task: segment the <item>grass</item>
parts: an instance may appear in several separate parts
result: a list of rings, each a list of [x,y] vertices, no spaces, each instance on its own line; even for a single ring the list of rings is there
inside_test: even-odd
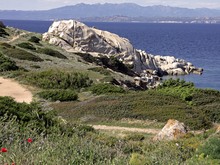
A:
[[[48,48],[40,48],[37,50],[39,53],[43,53],[43,54],[58,58],[63,59],[67,59],[67,57],[63,55],[63,54],[58,51]]]
[[[31,53],[21,49],[17,48],[16,47],[9,44],[3,43],[4,44],[0,44],[0,50],[2,53],[3,54],[9,57],[21,60],[33,61],[34,62],[39,62],[44,61],[41,58]]]
[[[69,121],[76,121],[86,116],[94,116],[94,121],[99,121],[100,119],[107,120],[105,119],[114,120],[120,120],[124,118],[146,120],[156,120],[160,122],[165,122],[169,119],[173,118],[185,123],[187,125],[192,129],[199,129],[204,128],[209,121],[210,120],[206,121],[206,118],[201,110],[195,106],[190,106],[185,102],[178,98],[172,96],[164,95],[156,91],[152,90],[153,91],[139,92],[133,92],[124,94],[103,96],[96,98],[93,100],[83,103],[84,102],[76,103],[78,102],[68,103],[60,103],[51,106],[56,109],[58,113]]]

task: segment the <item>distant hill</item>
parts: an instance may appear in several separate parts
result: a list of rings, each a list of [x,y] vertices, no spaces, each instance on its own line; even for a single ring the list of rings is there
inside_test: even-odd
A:
[[[132,3],[112,4],[108,3],[102,4],[87,4],[81,3],[76,5],[57,8],[49,10],[33,11],[28,11],[6,10],[0,10],[0,19],[26,20],[43,20],[66,19],[78,19],[96,17],[107,17],[118,16],[135,17],[156,18],[175,17],[179,18],[186,17],[192,18],[193,17],[220,17],[220,10],[214,9],[201,8],[197,9],[192,9],[175,7],[165,6],[142,6]]]

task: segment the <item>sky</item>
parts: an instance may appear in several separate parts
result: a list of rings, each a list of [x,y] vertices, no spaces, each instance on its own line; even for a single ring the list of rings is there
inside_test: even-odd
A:
[[[195,8],[211,8],[220,9],[220,0],[134,0],[105,0],[0,0],[0,10],[44,10],[65,6],[70,5],[74,5],[80,3],[86,3],[90,4],[99,3],[135,3],[144,6],[161,5],[178,7]]]

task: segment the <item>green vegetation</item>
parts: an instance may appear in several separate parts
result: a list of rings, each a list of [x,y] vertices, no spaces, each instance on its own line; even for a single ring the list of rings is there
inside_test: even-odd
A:
[[[45,99],[35,103],[28,104],[15,102],[11,97],[0,97],[0,142],[1,148],[6,148],[7,152],[0,152],[0,164],[36,164],[118,164],[122,165],[155,164],[219,164],[220,160],[219,145],[220,147],[219,134],[213,129],[205,130],[211,128],[213,122],[220,123],[220,92],[206,89],[196,89],[192,83],[188,83],[180,80],[168,80],[156,90],[140,91],[127,91],[117,86],[102,83],[94,85],[92,83],[91,78],[100,82],[109,82],[113,84],[118,84],[118,79],[125,82],[122,73],[133,75],[130,69],[134,66],[126,66],[114,57],[109,59],[101,56],[97,58],[87,54],[78,54],[86,61],[91,63],[88,66],[86,62],[81,62],[76,59],[71,57],[73,53],[63,52],[63,56],[55,52],[56,48],[42,41],[39,45],[40,38],[34,37],[38,34],[28,33],[9,43],[0,43],[0,70],[4,71],[9,70],[16,70],[0,74],[15,78],[27,84],[39,88],[34,88],[34,92],[39,91],[36,95]],[[185,123],[192,130],[200,129],[200,134],[189,133],[181,139],[173,141],[163,141],[159,142],[151,141],[155,134],[151,134],[113,130],[115,131],[104,130],[96,131],[92,126],[78,124],[102,124],[110,126],[118,126],[140,128],[161,129],[170,117]],[[13,36],[15,33],[13,29],[7,28],[6,32]],[[27,70],[17,70],[17,66],[25,68]],[[47,101],[57,101],[58,99],[62,102],[50,103]],[[14,62],[10,57],[21,59]],[[10,39],[10,38],[1,38],[2,42]],[[105,68],[109,68],[118,72],[111,72]],[[18,48],[18,43],[22,44],[22,49]],[[66,59],[68,56],[70,60],[60,60],[59,58]],[[48,55],[58,58],[48,58]],[[86,73],[91,73],[90,79]],[[47,60],[43,61],[38,55]],[[37,49],[28,49],[29,46]],[[38,64],[33,62],[39,60]],[[18,35],[23,33],[18,31]],[[81,72],[72,72],[72,70]],[[38,49],[40,45],[42,49]],[[31,137],[31,141],[27,140]]]
[[[78,96],[75,91],[69,90],[47,90],[45,91],[39,92],[38,95],[42,98],[48,100],[55,101],[59,100],[60,101],[72,101],[77,100]]]
[[[90,86],[92,82],[86,74],[75,72],[66,72],[58,70],[46,70],[48,71],[32,72],[26,73],[22,78],[26,80],[29,84],[45,89],[78,89],[88,87]]]
[[[9,36],[9,35],[5,30],[6,27],[5,26],[1,21],[0,24],[0,37],[2,37]]]
[[[21,49],[14,47],[16,46],[12,46],[9,44],[5,43],[1,43],[0,46],[0,50],[2,53],[3,54],[8,56],[9,57],[15,58],[21,60],[33,61],[35,62],[44,61],[41,58],[31,53]]]
[[[176,119],[184,123],[192,129],[206,129],[211,127],[213,119],[208,116],[214,116],[219,117],[218,105],[219,105],[217,97],[213,97],[213,104],[213,108],[216,107],[216,111],[202,111],[205,107],[201,105],[189,105],[188,102],[184,101],[180,98],[172,95],[162,94],[156,90],[151,90],[143,92],[129,92],[125,94],[117,95],[112,94],[105,96],[99,97],[82,106],[78,107],[76,103],[68,104],[62,103],[58,104],[54,107],[62,116],[70,121],[76,121],[81,118],[88,115],[96,117],[98,121],[107,119],[111,120],[120,120],[124,118],[137,119],[145,120],[147,119],[152,120],[156,120],[160,122],[165,122],[169,119]],[[200,95],[201,99],[205,96]],[[74,106],[74,110],[70,109]],[[210,97],[212,98],[211,94]]]
[[[213,159],[219,159],[220,161],[220,136],[215,136],[217,137],[212,137],[205,142],[205,144],[200,147],[197,152],[200,154],[203,154],[205,158],[206,156],[207,158],[207,156],[212,158]]]
[[[40,132],[47,131],[47,129],[49,129],[58,124],[54,116],[52,111],[48,112],[42,111],[39,106],[35,103],[29,104],[31,105],[24,103],[16,103],[12,98],[8,97],[0,97],[0,109],[1,109],[0,113],[0,117],[4,117],[4,122],[9,121],[13,118],[19,125],[24,126],[29,126],[29,129],[37,129],[36,131],[40,133]]]
[[[24,42],[17,44],[17,46],[23,48],[31,50],[36,50],[36,49],[33,45],[33,44],[25,42]]]
[[[107,76],[111,75],[111,72],[108,70],[102,67],[96,67],[95,68],[91,68],[87,69],[90,70],[101,73],[102,74]]]
[[[35,36],[31,36],[31,37],[28,41],[35,43],[39,43],[40,41],[40,39],[39,38]]]
[[[105,83],[107,84],[97,84],[93,85],[90,89],[92,92],[92,93],[100,95],[101,94],[117,93],[125,93],[125,90],[122,88],[117,86],[111,85],[113,84],[109,84]]]
[[[0,72],[9,71],[13,70],[17,70],[18,68],[16,65],[16,63],[3,55],[0,53]]]
[[[67,59],[67,57],[62,54],[58,51],[48,48],[42,48],[38,49],[38,52],[41,53],[54,57],[56,57],[62,59]]]

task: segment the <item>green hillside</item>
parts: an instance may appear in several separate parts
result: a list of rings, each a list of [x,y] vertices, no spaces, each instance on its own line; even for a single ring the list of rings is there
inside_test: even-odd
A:
[[[193,84],[178,80],[167,80],[160,87],[143,91],[136,88],[129,90],[120,85],[123,81],[133,85],[132,72],[113,58],[105,63],[100,63],[100,59],[95,59],[87,54],[66,52],[60,48],[41,41],[41,34],[33,33],[12,28],[0,27],[2,32],[0,38],[0,77],[13,78],[23,84],[29,86],[34,96],[34,101],[30,104],[15,102],[11,97],[0,97],[0,164],[12,163],[24,165],[35,164],[126,164],[134,165],[157,164],[220,164],[220,133],[215,131],[220,121],[220,91],[195,88]],[[168,119],[175,119],[186,124],[190,130],[183,138],[172,141],[153,141],[154,133],[135,132],[119,130],[95,130],[92,126],[101,125],[139,129],[144,128],[158,131],[165,125]]]

